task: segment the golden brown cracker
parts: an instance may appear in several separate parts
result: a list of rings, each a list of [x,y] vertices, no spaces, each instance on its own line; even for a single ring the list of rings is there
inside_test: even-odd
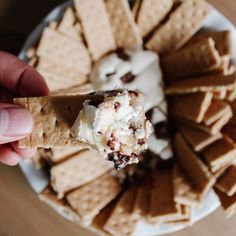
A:
[[[113,32],[116,42],[117,48],[131,48],[135,49],[138,46],[142,44],[142,38],[140,34],[139,30],[136,24],[127,0],[105,0],[106,8],[107,8],[107,12],[109,16]]]
[[[190,0],[188,1],[184,1],[170,16],[167,22],[162,26],[158,29],[156,31],[147,43],[146,46],[147,48],[156,52],[161,55],[170,53],[170,52],[183,46],[198,30],[202,26],[203,22],[206,18],[211,12],[212,8],[206,1],[202,0]]]
[[[90,52],[94,61],[98,60],[100,58],[104,55],[116,49],[115,40],[112,31],[105,5],[103,0],[74,0],[75,7],[78,15],[80,19],[84,35]]]

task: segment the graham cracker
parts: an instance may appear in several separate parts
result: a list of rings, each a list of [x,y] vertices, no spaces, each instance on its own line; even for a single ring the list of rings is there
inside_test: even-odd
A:
[[[44,30],[37,49],[37,55],[43,57],[47,58],[56,63],[63,66],[63,65],[67,67],[75,70],[85,75],[89,74],[91,69],[91,60],[88,51],[83,43],[84,42],[77,41],[70,38],[53,29],[46,27]]]
[[[222,137],[222,133],[218,133],[214,135],[212,135],[205,131],[192,126],[185,123],[179,122],[176,125],[176,126],[181,133],[194,150],[195,151],[200,151],[209,145]]]
[[[79,85],[75,86],[63,89],[62,89],[52,92],[52,95],[73,95],[82,94],[80,95],[88,94],[94,92],[95,92],[95,91],[91,83],[85,83],[87,84]]]
[[[113,235],[126,236],[132,236],[136,228],[138,221],[137,217],[132,213],[135,200],[136,196],[137,189],[134,186],[133,188],[126,190],[121,197],[113,210],[113,211],[104,226],[104,229],[108,232]]]
[[[19,141],[19,146],[23,148],[26,147],[42,147],[46,148],[59,147],[72,146],[87,147],[87,144],[81,142],[72,136],[70,129],[72,126],[78,115],[80,110],[83,109],[83,102],[86,100],[94,100],[97,95],[78,95],[74,96],[56,96],[24,98],[18,98],[14,99],[14,103],[19,105],[29,110],[32,114],[34,122],[34,128],[30,136],[26,138]]]
[[[214,70],[215,69],[220,67],[222,62],[219,54],[215,47],[214,42],[212,38],[206,38],[180,50],[172,53],[168,55],[161,60],[161,65],[164,72],[165,77],[169,83],[185,78],[192,77],[206,73]]]
[[[235,146],[232,141],[231,139],[226,136],[225,135],[222,139],[218,140],[206,148],[202,153],[203,156],[205,160],[211,168],[217,166],[217,168],[220,168],[221,166],[235,158],[236,154],[236,150]]]
[[[209,31],[200,33],[191,38],[188,44],[191,44],[203,39],[211,37],[214,41],[215,42],[215,46],[221,57],[222,56],[229,56],[231,57],[233,53],[233,50],[232,45],[233,47],[232,40],[232,34],[230,30],[226,30],[222,31]]]
[[[53,91],[60,90],[58,89],[63,89],[77,85],[80,85],[85,83],[88,79],[86,75],[80,73],[77,70],[66,67],[66,66],[55,63],[55,61],[46,58],[40,57],[39,57],[37,62],[35,66],[36,70],[41,73],[44,77],[50,90]]]
[[[109,171],[111,167],[108,162],[102,159],[99,155],[97,151],[93,150],[86,150],[78,153],[69,159],[59,164],[52,167],[50,171],[51,175],[51,184],[53,188],[58,194],[59,197],[62,197],[67,192],[90,182]]]
[[[173,172],[173,176],[174,194],[174,201],[180,204],[188,206],[193,207],[200,205],[202,198],[201,193],[197,191],[190,179],[188,178],[178,164],[175,164]]]
[[[47,163],[47,161],[42,154],[42,150],[38,149],[36,153],[31,159],[33,163],[35,168],[38,169],[42,169]]]
[[[213,95],[213,94],[209,92],[203,93],[199,92],[197,93],[180,95],[176,96],[172,96],[169,98],[170,102],[169,107],[170,114],[174,117],[177,117],[186,119],[199,123],[203,120],[205,114],[209,107],[210,107]]]
[[[127,0],[105,0],[106,8],[107,8],[107,12],[109,16],[113,32],[116,42],[117,48],[129,48],[134,49],[138,46],[142,44],[142,38],[140,34],[139,30],[136,24]]]
[[[113,35],[111,26],[109,20],[108,13],[107,15],[105,4],[103,0],[74,0],[76,11],[81,22],[82,27],[86,42],[87,42],[89,50],[91,54],[94,61],[98,60],[100,58],[104,55],[116,49],[115,40]]]
[[[210,75],[202,77],[192,78],[194,79],[188,79],[180,81],[174,83],[168,87],[167,86],[166,93],[169,94],[181,94],[199,92],[210,92],[221,91],[222,89],[233,90],[236,88],[236,75],[234,74],[226,76],[222,75]]]
[[[156,171],[153,175],[154,180],[153,181],[153,186],[151,190],[151,195],[150,210],[148,220],[153,223],[160,223],[168,221],[172,221],[177,220],[181,213],[181,209],[180,204],[177,204],[174,200],[174,196],[173,175],[173,168],[167,168],[169,169],[160,170]]]
[[[231,107],[233,114],[232,118],[230,119],[229,124],[235,126],[236,124],[236,99],[234,100],[230,103],[229,103]]]
[[[224,126],[222,130],[222,133],[226,135],[235,143],[236,143],[236,126],[235,126],[228,124]]]
[[[93,230],[103,236],[111,236],[111,234],[110,234],[104,230],[104,226],[111,214],[115,206],[116,201],[113,201],[110,203],[101,210],[99,214],[95,217],[92,223],[92,230]]]
[[[158,29],[156,31],[147,43],[146,46],[147,48],[156,52],[161,55],[170,53],[172,51],[181,47],[199,30],[203,23],[203,22],[211,12],[212,8],[206,1],[202,0],[190,0],[188,1],[184,1],[170,16],[166,23]]]
[[[82,147],[72,146],[71,147],[61,148],[56,148],[50,149],[50,154],[48,155],[48,159],[54,164],[56,164],[62,161],[63,161],[68,158],[85,149],[89,149],[89,146],[85,147],[81,146]]]
[[[79,223],[78,222],[80,221],[80,217],[79,216],[69,205],[65,199],[58,199],[56,195],[51,188],[52,187],[47,187],[43,192],[38,195],[39,199],[43,202],[47,204],[54,209],[57,213],[71,221]]]
[[[227,196],[226,194],[222,192],[217,189],[215,189],[215,193],[216,193],[221,203],[221,205],[223,208],[227,217],[230,217],[236,213],[236,192],[235,194],[231,196]]]
[[[205,125],[210,125],[212,124],[221,118],[221,117],[230,113],[232,113],[231,108],[229,104],[223,101],[215,99],[213,99],[209,107],[204,116],[203,121]]]
[[[236,165],[230,165],[224,173],[217,179],[216,186],[219,190],[223,192],[229,196],[231,196],[235,194],[236,192]]]
[[[142,185],[138,187],[137,192],[137,196],[134,205],[133,213],[137,215],[139,217],[147,217],[148,213],[149,213],[150,205],[150,193],[151,187],[149,182],[147,181],[145,181]]]
[[[72,39],[76,40],[81,41],[83,40],[81,34],[80,27],[76,27],[75,24],[79,24],[78,20],[76,18],[74,10],[70,7],[68,7],[65,11],[63,16],[59,24],[58,25],[57,30],[62,33],[66,35]]]
[[[137,15],[136,21],[142,37],[144,37],[148,35],[155,27],[159,25],[160,22],[164,19],[167,14],[171,9],[173,5],[173,0],[164,0],[166,1],[160,0],[144,0],[146,1],[142,1],[139,11]]]
[[[67,194],[66,198],[68,202],[72,207],[80,216],[83,222],[92,221],[97,214],[99,214],[100,210],[102,209],[109,203],[116,198],[120,191],[122,187],[118,183],[114,177],[113,177],[108,173],[96,179],[92,182],[85,185]]]
[[[210,188],[214,185],[215,181],[215,180],[214,176],[210,173],[208,169],[205,165],[200,159],[187,144],[182,136],[178,133],[177,133],[174,139],[174,148],[177,160],[183,170],[192,182],[196,188],[197,191],[201,193],[201,195],[203,195],[208,192]]]

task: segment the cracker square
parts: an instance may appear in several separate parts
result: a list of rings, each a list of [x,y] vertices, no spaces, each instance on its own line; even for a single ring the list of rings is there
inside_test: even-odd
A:
[[[209,145],[222,137],[222,133],[218,133],[214,135],[212,135],[205,131],[197,128],[193,126],[186,124],[187,123],[178,122],[176,125],[178,129],[182,134],[184,137],[194,150],[195,151],[200,151]]]
[[[100,58],[104,55],[116,49],[115,40],[112,31],[105,5],[103,0],[74,0],[75,7],[82,26],[84,35],[90,52],[94,61],[98,60]]]
[[[117,48],[129,48],[134,49],[138,46],[142,44],[142,38],[140,34],[139,30],[136,24],[127,0],[105,0],[106,8],[107,8],[107,12],[109,16],[113,32],[116,42]]]
[[[171,96],[169,99],[170,102],[169,107],[170,114],[174,117],[177,117],[186,119],[199,123],[203,120],[205,114],[209,107],[210,107],[213,95],[213,94],[208,92],[204,93],[199,92],[197,93],[190,94],[175,96]]]
[[[37,49],[37,55],[43,57],[47,58],[56,63],[63,66],[63,65],[67,67],[75,70],[85,75],[89,74],[91,69],[91,60],[88,51],[83,42],[76,41],[68,37],[53,29],[46,27],[44,30]]]
[[[185,78],[192,77],[206,73],[214,70],[220,67],[222,63],[221,57],[215,47],[215,44],[212,38],[206,38],[188,46],[178,51],[172,53],[168,55],[161,60],[161,64],[166,78],[169,83]]]
[[[117,180],[108,173],[91,182],[67,194],[66,198],[74,210],[78,213],[81,218],[82,222],[91,222],[94,218],[100,211],[102,209],[109,203],[116,198],[119,193],[121,189],[120,183],[118,184]],[[94,168],[98,168],[95,165]]]
[[[156,52],[161,55],[170,53],[170,52],[183,46],[199,29],[202,26],[203,22],[211,12],[212,8],[206,1],[202,0],[190,0],[188,1],[184,1],[170,16],[166,23],[158,29],[156,31],[147,43],[146,46],[147,48]]]
[[[121,197],[113,210],[112,214],[110,216],[104,226],[104,229],[108,232],[113,235],[120,235],[129,236],[133,235],[134,232],[136,228],[138,221],[137,217],[132,213],[135,200],[136,196],[137,189],[134,187],[125,191]],[[125,223],[125,228],[124,226]]]
[[[90,182],[109,171],[111,167],[107,161],[103,160],[95,150],[86,150],[78,153],[69,159],[59,164],[52,167],[50,171],[51,177],[51,184],[53,188],[58,194],[60,198],[64,196],[65,193],[69,191],[79,187]]]
[[[197,155],[188,145],[185,141],[183,137],[178,133],[177,133],[174,139],[174,148],[177,160],[181,167],[185,172],[186,174],[191,180],[198,191],[203,195],[208,192],[215,182],[216,181],[214,177],[209,171],[207,167],[205,165],[200,159]]]
[[[216,186],[219,190],[225,193],[229,196],[231,196],[235,194],[236,192],[236,165],[230,165],[224,173],[217,179]]]

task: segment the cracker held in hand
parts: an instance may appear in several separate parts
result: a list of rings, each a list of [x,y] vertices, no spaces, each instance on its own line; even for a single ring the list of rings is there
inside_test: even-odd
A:
[[[176,155],[177,160],[181,167],[185,172],[186,174],[193,183],[197,190],[203,195],[208,192],[210,188],[214,185],[215,181],[215,179],[209,171],[207,167],[205,165],[195,153],[191,149],[185,141],[181,134],[177,133],[174,140],[174,148]]]
[[[156,52],[159,54],[167,54],[176,49],[178,49],[184,45],[199,29],[202,26],[203,22],[211,12],[212,8],[206,1],[202,0],[189,0],[183,2],[170,16],[166,23],[157,30],[146,44],[147,48]]]
[[[173,5],[173,0],[144,0],[146,1],[141,1],[141,5],[136,17],[136,21],[142,36],[143,37],[147,36],[155,27],[159,25],[159,24],[164,18],[171,9]]]
[[[66,36],[55,30],[46,27],[44,30],[37,49],[37,55],[40,56],[45,57],[53,61],[58,64],[75,70],[82,74],[86,75],[90,73],[91,65],[91,60],[88,51],[85,46],[83,42],[76,41]]]
[[[130,236],[133,235],[137,225],[138,221],[136,216],[132,213],[135,200],[136,196],[137,189],[134,187],[125,192],[121,197],[118,202],[109,218],[104,226],[104,229],[111,234],[114,235]]]
[[[217,92],[225,89],[229,90],[233,90],[236,89],[236,74],[232,74],[234,75],[223,76],[225,75],[212,75],[201,77],[200,77],[189,79],[182,80],[174,83],[168,87],[167,86],[166,93],[169,94],[183,94],[187,93],[204,92]]]
[[[173,117],[177,117],[187,119],[198,123],[202,122],[203,118],[211,103],[213,95],[212,93],[202,93],[198,92],[200,93],[186,94],[188,95],[182,95],[170,97],[170,106],[169,104],[170,113]]]
[[[214,42],[212,38],[207,38],[190,45],[182,49],[182,50],[172,53],[162,59],[161,62],[165,77],[169,83],[185,78],[191,77],[209,72],[220,67],[221,63],[221,58],[217,50],[216,50]]]
[[[91,222],[97,214],[99,214],[100,210],[106,206],[110,202],[120,193],[121,187],[116,180],[115,177],[113,177],[108,173],[94,180],[94,181],[75,190],[69,193],[66,197],[69,203],[72,207],[79,215],[83,222]]]
[[[109,171],[111,167],[108,162],[102,160],[98,153],[93,150],[86,150],[78,153],[69,159],[63,162],[52,167],[50,171],[51,175],[51,184],[53,188],[58,194],[59,197],[63,197],[65,193],[69,191],[79,187],[95,179]]]
[[[104,55],[116,49],[115,41],[107,12],[106,11],[105,5],[103,0],[74,0],[75,7],[79,18],[80,18],[85,38],[90,52],[94,61],[98,60],[100,58]]]
[[[107,12],[109,16],[113,32],[116,42],[117,48],[136,48],[137,46],[142,44],[142,39],[138,28],[136,24],[135,23],[129,4],[127,0],[105,0],[106,8],[107,8]]]

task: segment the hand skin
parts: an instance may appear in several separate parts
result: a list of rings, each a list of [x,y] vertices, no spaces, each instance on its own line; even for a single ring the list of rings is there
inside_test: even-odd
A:
[[[49,91],[45,81],[41,75],[30,66],[20,60],[16,57],[5,52],[0,51],[0,162],[12,166],[17,164],[20,160],[32,157],[36,151],[35,149],[22,149],[17,146],[17,141],[27,136],[31,133],[33,126],[33,120],[31,114],[26,110],[12,103],[13,97],[18,97],[41,96],[48,95]]]

